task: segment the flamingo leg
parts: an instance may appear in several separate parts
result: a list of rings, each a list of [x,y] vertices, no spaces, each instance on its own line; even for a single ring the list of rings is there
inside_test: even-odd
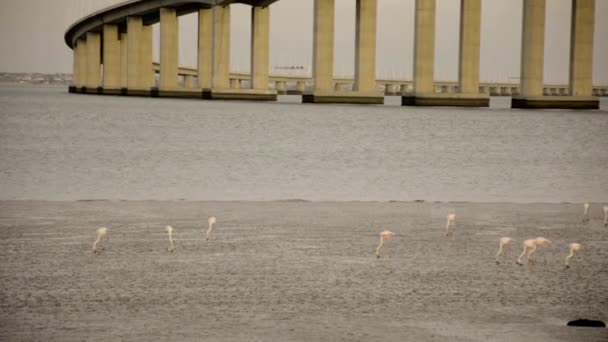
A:
[[[503,245],[501,243],[499,246],[499,249],[497,253],[495,258],[496,260],[496,264],[500,264],[499,257],[501,254],[503,249]]]
[[[516,262],[517,264],[521,266],[523,265],[522,260],[522,259],[526,253],[527,252],[527,248],[528,247],[524,246],[523,252],[520,254]]]
[[[380,253],[380,249],[382,246],[384,242],[384,240],[381,236],[380,241],[380,242],[376,250],[377,259],[381,257]]]

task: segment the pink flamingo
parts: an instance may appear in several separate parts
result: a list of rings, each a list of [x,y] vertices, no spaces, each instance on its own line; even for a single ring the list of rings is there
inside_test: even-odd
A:
[[[551,243],[551,241],[543,237],[536,237],[538,238],[525,240],[523,243],[524,248],[521,254],[517,259],[516,263],[521,266],[523,266],[522,259],[527,252],[527,257],[529,262],[535,262],[530,256],[537,250],[539,246],[547,245]]]
[[[508,237],[501,237],[499,241],[499,249],[497,253],[495,258],[496,260],[496,264],[500,264],[499,257],[501,254],[503,250],[503,249],[509,247],[512,242],[514,241],[512,238]]]
[[[96,253],[97,253],[97,246],[100,242],[107,234],[108,229],[106,227],[102,227],[97,230],[97,238],[94,243],[93,246],[93,252]]]
[[[174,250],[174,243],[172,237],[173,229],[174,228],[168,225],[165,229],[167,231],[170,243],[170,247],[167,248],[172,254]]]
[[[565,267],[567,268],[571,267],[569,265],[569,260],[574,256],[575,252],[578,252],[582,250],[583,248],[583,246],[581,244],[577,243],[571,243],[569,246],[570,250],[570,254],[566,257],[565,262]]]
[[[589,210],[590,204],[588,203],[584,203],[584,210],[583,223],[588,223],[589,221]]]
[[[208,223],[209,227],[206,233],[206,240],[208,241],[212,232],[213,226],[216,222],[216,218],[212,216],[210,218],[209,216]]]
[[[449,237],[453,237],[453,229],[451,230],[449,229],[451,225],[454,225],[455,223],[455,219],[456,215],[453,213],[447,215],[446,232],[446,236]]]
[[[380,233],[380,242],[376,250],[377,259],[381,257],[380,253],[380,249],[382,246],[385,240],[389,240],[390,239],[395,235],[393,232],[387,230]]]

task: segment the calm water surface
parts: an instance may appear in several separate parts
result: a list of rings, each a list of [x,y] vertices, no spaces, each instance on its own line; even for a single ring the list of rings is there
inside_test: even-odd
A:
[[[80,199],[249,200],[303,199],[310,200],[387,200],[547,202],[608,201],[608,116],[606,99],[602,100],[602,111],[529,110],[510,110],[506,98],[492,99],[492,109],[423,108],[391,106],[307,105],[288,103],[259,103],[90,96],[68,94],[65,87],[16,86],[0,84],[0,200],[17,199],[76,200]]]

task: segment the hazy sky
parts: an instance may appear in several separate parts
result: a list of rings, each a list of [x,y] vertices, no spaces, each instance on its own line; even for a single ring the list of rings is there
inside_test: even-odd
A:
[[[63,35],[67,27],[78,18],[94,10],[122,1],[118,0],[2,0],[3,8],[0,14],[0,71],[17,72],[71,72],[72,64],[71,50],[64,44]],[[512,81],[519,76],[522,6],[522,0],[483,0],[481,47],[481,79],[488,81]],[[377,59],[377,73],[379,77],[412,78],[413,29],[414,25],[414,0],[378,0],[379,5]],[[312,65],[312,12],[313,0],[282,0],[271,6],[271,66],[284,65]],[[545,52],[545,83],[567,83],[568,76],[571,0],[547,0]],[[440,80],[456,80],[457,76],[460,0],[437,0],[435,79]],[[352,75],[354,60],[355,0],[336,0],[335,75]],[[250,7],[242,5],[232,5],[232,48],[231,65],[233,71],[249,71],[250,29]],[[608,19],[608,1],[598,0],[596,6],[594,60],[594,84],[608,84]],[[180,17],[180,65],[196,66],[196,15]],[[158,57],[158,28],[156,27],[155,56]]]

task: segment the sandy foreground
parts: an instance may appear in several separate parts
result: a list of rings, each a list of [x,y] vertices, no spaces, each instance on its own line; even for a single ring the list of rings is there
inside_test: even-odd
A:
[[[0,201],[0,341],[144,341],[157,340],[190,341],[608,341],[608,329],[566,327],[566,321],[579,318],[608,320],[608,228],[603,227],[601,205],[592,203],[590,224],[583,225],[581,204],[490,204],[345,202],[333,203],[286,202],[132,202],[110,201],[67,202]],[[553,240],[553,244],[538,255],[540,263],[519,267],[514,262],[523,240],[541,235]],[[379,232],[388,228],[398,234],[389,244],[391,258],[376,259],[374,254]],[[518,240],[503,263],[496,265],[494,258],[500,237],[509,236]],[[104,251],[96,256],[90,250],[99,226],[110,228]],[[564,270],[563,263],[570,242],[580,242],[587,248],[571,260],[572,269]],[[444,237],[445,215],[451,209],[458,214],[454,240]],[[209,215],[217,216],[216,237],[208,243],[203,237]],[[167,252],[168,241],[164,226],[173,225],[176,253]]]

